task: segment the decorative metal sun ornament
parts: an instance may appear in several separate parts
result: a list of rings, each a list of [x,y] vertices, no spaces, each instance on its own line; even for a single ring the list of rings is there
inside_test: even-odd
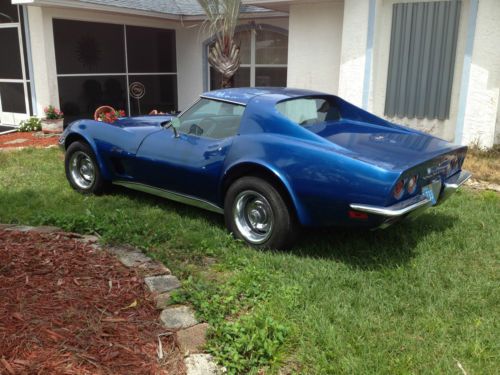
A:
[[[144,84],[140,82],[134,82],[129,85],[129,94],[132,98],[137,100],[137,103],[139,115],[141,114],[140,103],[140,99],[141,99],[145,96],[146,90]]]

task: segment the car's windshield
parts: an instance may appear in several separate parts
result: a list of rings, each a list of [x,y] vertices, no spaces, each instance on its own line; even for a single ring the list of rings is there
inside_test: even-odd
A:
[[[179,131],[183,133],[219,139],[229,137],[237,134],[241,118],[245,108],[244,106],[226,102],[213,100],[202,98],[179,117],[180,125]]]
[[[332,121],[338,121],[340,117],[339,109],[333,99],[329,97],[315,97],[303,98],[304,97],[283,101],[276,104],[276,109],[287,118],[300,125],[314,125]]]

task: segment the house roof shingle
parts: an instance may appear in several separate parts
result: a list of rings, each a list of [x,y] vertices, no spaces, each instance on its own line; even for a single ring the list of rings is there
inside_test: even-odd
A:
[[[182,16],[199,16],[204,14],[204,11],[196,0],[125,0],[78,0],[79,2],[99,5],[116,7],[121,8],[125,8],[143,11]],[[270,10],[265,8],[249,5],[242,5],[241,10],[242,13],[256,13],[269,12]]]

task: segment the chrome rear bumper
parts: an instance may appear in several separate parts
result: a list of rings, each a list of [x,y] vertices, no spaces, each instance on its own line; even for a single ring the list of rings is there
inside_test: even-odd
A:
[[[472,175],[470,172],[464,170],[452,176],[445,181],[443,190],[439,198],[438,205],[447,199],[462,185],[469,179],[470,179]]]
[[[350,208],[354,210],[380,216],[387,219],[378,228],[384,228],[398,221],[402,218],[418,216],[421,212],[432,205],[432,203],[430,199],[423,195],[418,195],[416,196],[390,206],[385,207],[361,204],[350,204]],[[445,181],[441,189],[437,193],[438,195],[437,204],[441,203],[447,199],[463,184],[473,175],[467,171],[461,171],[452,176]]]

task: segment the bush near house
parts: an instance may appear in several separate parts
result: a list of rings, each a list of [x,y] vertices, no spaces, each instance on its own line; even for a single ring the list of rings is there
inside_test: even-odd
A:
[[[21,122],[19,127],[18,130],[20,132],[26,132],[41,131],[42,127],[41,126],[41,121],[39,118],[35,117],[31,117],[27,120],[25,120]]]
[[[209,321],[213,327],[207,349],[233,373],[256,374],[263,369],[268,373],[332,374],[337,373],[371,374],[432,373],[467,374],[492,374],[498,372],[499,312],[498,266],[500,259],[500,197],[497,193],[462,190],[441,206],[432,209],[413,222],[409,222],[378,232],[353,231],[334,229],[307,231],[297,247],[287,252],[259,251],[245,247],[226,234],[222,218],[214,214],[139,193],[118,189],[104,196],[83,196],[74,192],[66,182],[61,153],[52,149],[0,153],[0,222],[57,225],[69,230],[87,233],[99,232],[105,242],[124,242],[141,247],[152,256],[165,262],[184,282],[184,289],[174,300],[188,300],[195,306],[201,319]]]

